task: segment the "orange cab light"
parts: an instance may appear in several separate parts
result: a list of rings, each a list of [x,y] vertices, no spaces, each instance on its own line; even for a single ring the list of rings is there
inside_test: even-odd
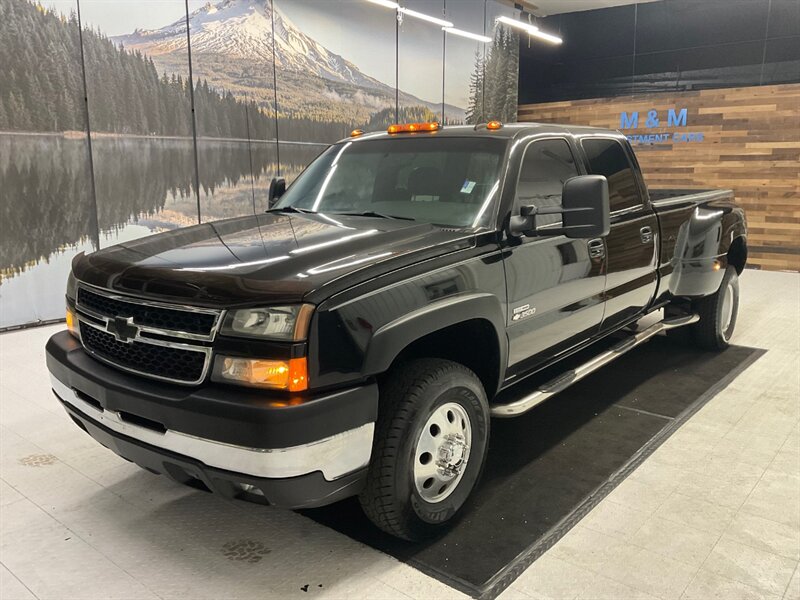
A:
[[[424,123],[394,124],[390,126],[387,130],[390,134],[405,132],[430,131],[436,131],[440,128],[440,124],[437,122],[426,122]]]
[[[486,128],[489,130],[498,130],[502,128],[503,126],[502,122],[494,120],[487,122]]]
[[[355,129],[351,131],[350,136],[351,137],[357,137],[363,135],[364,131],[361,129]]]

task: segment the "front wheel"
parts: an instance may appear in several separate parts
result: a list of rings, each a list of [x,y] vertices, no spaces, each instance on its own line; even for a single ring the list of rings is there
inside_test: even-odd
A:
[[[488,446],[489,428],[489,410],[485,392],[480,381],[472,371],[455,362],[439,359],[422,359],[413,361],[391,372],[381,390],[381,409],[376,430],[374,447],[366,485],[359,498],[363,511],[378,527],[395,536],[413,541],[433,536],[453,519],[470,494],[481,474]]]
[[[737,270],[732,266],[728,266],[719,289],[715,294],[696,301],[693,307],[700,317],[700,321],[692,326],[692,336],[696,345],[706,350],[722,350],[728,346],[736,324],[739,301],[739,287]]]

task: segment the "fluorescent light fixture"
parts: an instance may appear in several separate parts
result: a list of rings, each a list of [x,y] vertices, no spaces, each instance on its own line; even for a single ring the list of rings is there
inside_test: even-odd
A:
[[[461,30],[454,27],[442,27],[442,30],[447,33],[474,40],[485,43],[488,43],[492,41],[492,38],[490,37]]]
[[[560,44],[564,41],[560,37],[547,33],[540,31],[531,34],[532,36],[554,44]]]
[[[538,27],[524,22],[519,20],[504,16],[500,16],[496,18],[496,22],[505,24],[516,28],[524,31],[530,34],[533,34],[539,31]]]
[[[367,0],[368,2],[388,8],[396,10],[400,8],[398,3],[389,0]]]
[[[398,9],[400,13],[444,27],[453,27],[454,23],[438,18],[422,13],[409,9],[403,7],[399,7]]]
[[[455,25],[451,22],[400,6],[398,3],[391,0],[367,0],[368,2],[388,8],[396,10],[401,13],[410,17],[425,21],[444,27],[452,28]]]
[[[556,44],[561,44],[563,40],[560,37],[540,31],[537,26],[504,16],[497,17],[496,22],[505,24],[509,26],[514,27],[523,31],[534,37]]]

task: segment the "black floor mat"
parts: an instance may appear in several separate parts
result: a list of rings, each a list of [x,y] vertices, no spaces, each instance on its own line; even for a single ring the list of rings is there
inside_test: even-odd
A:
[[[353,538],[389,554],[473,596],[493,598],[578,521],[686,419],[763,352],[745,347],[731,347],[720,353],[699,352],[661,336],[635,350],[517,419],[493,419],[489,457],[484,475],[457,524],[442,537],[422,544],[404,543],[375,529],[361,513],[355,498],[321,509],[304,511],[306,515]]]

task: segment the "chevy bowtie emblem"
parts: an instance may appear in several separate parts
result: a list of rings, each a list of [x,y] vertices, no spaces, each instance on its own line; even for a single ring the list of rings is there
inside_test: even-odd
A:
[[[133,317],[117,317],[108,320],[106,328],[107,331],[115,336],[116,340],[127,343],[130,342],[137,337],[139,330],[137,326],[133,325]]]

